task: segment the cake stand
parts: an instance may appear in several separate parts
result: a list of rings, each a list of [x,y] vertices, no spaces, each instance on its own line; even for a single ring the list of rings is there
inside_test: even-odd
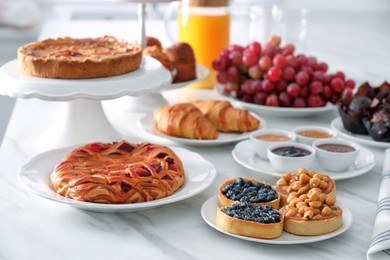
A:
[[[157,60],[149,57],[143,57],[142,63],[139,69],[129,73],[113,77],[90,79],[51,79],[29,76],[20,71],[18,61],[14,60],[7,63],[0,68],[0,95],[6,95],[16,98],[37,98],[49,101],[62,101],[56,118],[51,125],[41,136],[39,140],[39,147],[44,150],[77,144],[96,141],[109,142],[117,140],[122,136],[114,129],[104,113],[101,101],[104,100],[115,99],[127,95],[136,96],[159,92],[164,87],[170,84],[172,79],[169,71],[164,68]]]

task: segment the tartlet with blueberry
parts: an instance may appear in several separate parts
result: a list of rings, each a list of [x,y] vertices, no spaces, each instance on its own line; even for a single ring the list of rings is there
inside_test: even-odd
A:
[[[236,203],[247,203],[251,205],[270,205],[275,208],[278,208],[280,203],[280,196],[278,192],[268,183],[250,178],[243,178],[239,177],[226,180],[220,186],[218,190],[218,203],[220,207],[226,207],[231,206]]]

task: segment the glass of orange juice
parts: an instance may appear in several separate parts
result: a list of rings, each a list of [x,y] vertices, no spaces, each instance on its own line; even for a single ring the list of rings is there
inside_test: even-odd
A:
[[[181,42],[186,42],[192,46],[195,54],[196,62],[207,67],[210,71],[210,76],[203,81],[189,85],[192,87],[201,88],[213,88],[216,84],[216,73],[212,68],[212,60],[218,57],[221,50],[229,46],[230,28],[230,14],[228,4],[228,0],[182,0],[180,4],[180,8],[178,12],[178,40]]]

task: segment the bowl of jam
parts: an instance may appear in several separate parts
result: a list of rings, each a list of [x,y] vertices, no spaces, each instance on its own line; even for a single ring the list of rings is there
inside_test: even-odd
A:
[[[291,131],[297,135],[297,140],[298,142],[311,145],[314,141],[321,140],[326,140],[333,139],[336,137],[337,133],[331,129],[329,128],[317,126],[304,126],[300,127],[297,127]]]
[[[272,166],[277,170],[281,172],[288,171],[295,171],[301,168],[310,168],[310,164],[315,160],[316,156],[316,150],[311,146],[306,144],[291,142],[293,143],[284,143],[274,144],[269,147],[267,151],[267,155]]]
[[[265,129],[263,130],[259,130],[254,132],[250,134],[250,141],[255,152],[259,157],[268,161],[267,150],[269,146],[277,143],[288,143],[296,141],[296,135],[289,131],[280,129]]]
[[[349,167],[353,165],[358,155],[360,150],[360,146],[355,143],[343,140],[335,139],[330,140],[319,140],[314,142],[313,146],[316,151],[317,155],[317,161],[324,169],[335,172],[340,172],[348,170]]]

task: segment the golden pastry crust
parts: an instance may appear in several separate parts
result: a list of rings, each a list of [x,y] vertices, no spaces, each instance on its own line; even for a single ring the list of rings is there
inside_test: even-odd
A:
[[[284,230],[287,232],[298,235],[310,236],[321,235],[329,233],[334,231],[338,229],[343,225],[342,214],[342,209],[336,205],[330,206],[322,206],[318,209],[320,213],[311,217],[307,216],[311,214],[298,214],[290,216],[288,213],[290,209],[289,205],[286,205],[280,209],[280,214],[284,216]],[[330,211],[327,215],[323,214],[324,208],[330,209]],[[306,212],[311,211],[308,208]]]
[[[22,70],[29,75],[48,78],[53,78],[76,79],[106,77],[124,74],[139,68],[142,58],[141,46],[137,44],[130,44],[124,41],[119,41],[113,37],[107,36],[103,36],[105,37],[76,39],[69,37],[45,40],[28,44],[18,49],[18,59]]]
[[[55,168],[50,177],[51,182],[55,191],[63,196],[79,200],[98,203],[132,203],[149,201],[163,198],[172,194],[182,186],[185,178],[183,165],[179,157],[170,149],[165,146],[147,143],[133,144],[123,141],[111,143],[92,143],[81,146],[75,149],[66,156]]]
[[[276,223],[267,223],[267,224],[251,221],[244,220],[232,217],[224,213],[220,207],[217,211],[216,222],[216,226],[227,232],[231,233],[255,238],[270,239],[279,237],[283,233],[284,219],[283,215],[281,215],[281,221]]]
[[[219,186],[218,193],[218,203],[220,207],[227,207],[231,206],[236,203],[241,203],[238,201],[232,200],[228,198],[224,193],[223,195],[222,189],[230,183],[234,182],[238,179],[236,178],[233,178],[226,180]],[[251,203],[249,204],[254,205],[270,205],[274,208],[278,208],[280,203],[280,198],[281,198],[278,192],[273,188],[273,189],[277,194],[278,195],[277,199],[273,200],[269,202]],[[244,181],[248,181],[255,182],[267,185],[272,186],[266,182],[258,180],[251,178],[243,178]]]
[[[150,56],[156,59],[161,62],[162,65],[171,72],[174,70],[174,67],[172,63],[167,56],[162,50],[162,48],[155,45],[151,46],[147,46],[143,51],[143,55],[148,56]]]
[[[168,48],[163,49],[164,53],[168,56],[177,72],[173,80],[174,83],[187,81],[192,80],[196,78],[196,62],[194,53],[192,47],[188,44],[183,42],[179,42]]]
[[[306,168],[301,168],[295,173],[286,172],[282,176],[276,183],[276,189],[279,193],[281,197],[281,207],[288,203],[287,199],[292,193],[298,197],[301,195],[308,193],[310,189],[315,188],[319,188],[326,196],[329,200],[333,200],[333,204],[336,200],[336,184],[334,180],[327,175],[318,173],[312,170],[308,171]]]

